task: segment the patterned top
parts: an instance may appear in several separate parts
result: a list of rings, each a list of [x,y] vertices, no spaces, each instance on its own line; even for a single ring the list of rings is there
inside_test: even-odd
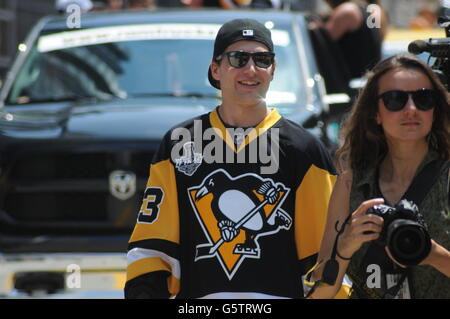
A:
[[[351,298],[357,298],[358,287],[364,291],[367,298],[381,298],[386,290],[390,285],[388,276],[384,270],[389,269],[389,273],[401,274],[405,271],[397,266],[387,257],[383,247],[370,243],[365,243],[353,256],[347,272],[354,282],[354,288]],[[450,250],[450,222],[449,187],[449,173],[439,177],[419,206],[419,211],[423,216],[427,225],[431,238],[445,248]],[[450,298],[450,279],[432,266],[416,266],[408,269],[408,284],[410,288],[412,298],[424,299],[429,298]],[[353,172],[353,180],[350,198],[350,212],[354,211],[363,201],[372,198],[380,197],[377,179],[377,166],[364,170],[357,170]],[[368,267],[375,261],[368,262],[364,257],[368,249],[377,251],[376,263],[384,264],[381,268],[382,277],[379,283],[374,276],[375,270]],[[430,151],[417,170],[416,175],[429,163],[438,158],[438,154],[434,151]],[[363,194],[370,194],[366,199]]]

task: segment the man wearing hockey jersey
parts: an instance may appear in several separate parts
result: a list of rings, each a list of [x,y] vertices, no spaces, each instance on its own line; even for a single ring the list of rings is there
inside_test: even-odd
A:
[[[152,163],[147,187],[134,231],[129,241],[127,277],[125,298],[300,298],[304,296],[301,277],[315,262],[325,224],[328,201],[335,179],[335,170],[327,150],[319,141],[300,126],[282,117],[277,110],[266,105],[265,97],[276,68],[270,30],[257,21],[249,19],[237,19],[224,24],[219,31],[215,41],[213,56],[208,72],[209,83],[222,92],[222,104],[211,112],[180,124],[166,134]],[[267,170],[267,160],[263,160],[261,154],[269,154],[273,170]]]

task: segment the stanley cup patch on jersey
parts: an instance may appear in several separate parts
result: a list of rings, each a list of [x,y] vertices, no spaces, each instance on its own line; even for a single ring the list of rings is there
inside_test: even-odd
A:
[[[192,176],[200,165],[201,165],[203,158],[202,154],[195,151],[195,142],[188,142],[183,145],[183,155],[179,158],[175,159],[175,166],[177,170],[189,176]]]
[[[274,234],[282,230],[289,230],[292,224],[292,218],[280,208],[290,190],[280,183],[276,183],[271,179],[264,179],[257,175],[250,173],[232,177],[223,169],[218,169],[207,176],[200,185],[189,188],[188,193],[194,211],[207,239],[206,243],[199,243],[196,247],[195,261],[208,258],[217,258],[228,277],[230,281],[246,257],[259,259],[265,247],[260,247],[257,238]]]

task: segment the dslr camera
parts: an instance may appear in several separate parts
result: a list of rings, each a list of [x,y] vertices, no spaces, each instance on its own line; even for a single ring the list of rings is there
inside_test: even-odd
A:
[[[374,206],[367,210],[365,214],[372,214],[380,216],[384,219],[384,224],[380,236],[375,242],[380,245],[388,247],[393,257],[400,263],[406,266],[410,266],[417,265],[429,255],[431,248],[431,239],[428,232],[426,224],[416,205],[412,202],[405,199],[399,202],[395,207],[388,206],[383,204]]]

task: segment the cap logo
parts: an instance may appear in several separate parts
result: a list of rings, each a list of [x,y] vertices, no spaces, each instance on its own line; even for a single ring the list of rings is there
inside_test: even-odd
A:
[[[242,32],[243,36],[253,36],[253,30],[243,30]]]

